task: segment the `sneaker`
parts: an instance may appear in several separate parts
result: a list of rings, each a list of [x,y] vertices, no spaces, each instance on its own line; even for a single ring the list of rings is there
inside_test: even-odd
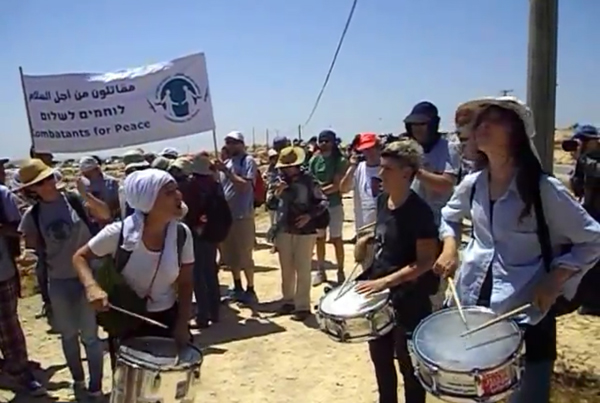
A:
[[[87,394],[87,390],[86,385],[84,381],[74,381],[73,384],[73,391],[75,396],[78,400]]]
[[[254,289],[248,289],[244,293],[243,298],[241,302],[245,303],[246,304],[255,304],[258,302],[258,298]]]
[[[325,272],[323,269],[319,269],[313,276],[312,283],[312,287],[316,287],[326,282],[327,281],[327,277]]]
[[[46,396],[48,392],[45,388],[41,383],[31,376],[31,379],[26,381],[21,384],[22,389],[31,396],[35,397],[39,397]]]
[[[292,315],[291,319],[295,321],[302,322],[309,318],[311,315],[311,311],[309,310],[302,310],[298,311],[295,311]]]
[[[593,309],[585,306],[581,306],[578,310],[578,313],[581,315],[592,316],[600,316],[600,310],[598,309]]]
[[[90,401],[95,402],[100,402],[104,399],[104,395],[101,389],[98,391],[88,391],[87,395]]]
[[[288,303],[283,303],[276,312],[276,314],[281,315],[289,315],[295,312],[295,308],[294,304]]]
[[[345,280],[346,279],[345,274],[343,269],[338,269],[337,274],[337,282],[338,284],[342,284]]]
[[[231,302],[242,302],[244,298],[245,294],[244,290],[242,289],[232,288],[227,291],[226,295],[223,299],[226,301]]]
[[[45,303],[39,313],[35,315],[35,319],[48,318],[50,318],[52,315],[52,311],[50,305]]]

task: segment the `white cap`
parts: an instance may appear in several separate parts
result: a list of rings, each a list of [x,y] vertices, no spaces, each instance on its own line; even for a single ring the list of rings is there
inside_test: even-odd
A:
[[[225,136],[225,139],[231,139],[244,143],[244,137],[242,133],[238,131],[232,131]]]
[[[268,157],[273,157],[278,156],[278,152],[274,149],[269,149],[268,152]]]
[[[160,156],[167,157],[174,159],[178,157],[179,155],[178,151],[174,148],[170,147],[167,147],[163,149]]]
[[[82,158],[81,158],[79,162],[79,167],[81,172],[86,172],[95,169],[99,167],[98,161],[94,158],[90,156],[86,156]]]

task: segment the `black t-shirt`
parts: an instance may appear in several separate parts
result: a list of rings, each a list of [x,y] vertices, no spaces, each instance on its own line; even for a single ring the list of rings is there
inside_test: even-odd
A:
[[[438,239],[438,230],[432,210],[424,200],[411,190],[409,195],[405,202],[394,210],[390,210],[387,204],[389,196],[384,192],[377,198],[377,213],[375,235],[375,257],[372,265],[361,277],[369,279],[375,279],[383,277],[406,266],[416,262],[416,244],[419,239]],[[398,317],[403,320],[408,328],[427,315],[430,308],[429,295],[437,290],[439,279],[433,272],[429,271],[413,282],[400,285],[392,289],[392,300],[395,307],[399,311]]]

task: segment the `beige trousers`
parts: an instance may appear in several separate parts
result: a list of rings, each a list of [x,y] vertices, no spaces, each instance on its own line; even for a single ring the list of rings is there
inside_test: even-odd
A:
[[[277,248],[281,270],[283,299],[284,303],[293,303],[297,311],[304,310],[310,310],[311,272],[311,262],[313,249],[316,241],[317,234],[303,235],[297,235],[282,232],[278,234],[275,240],[275,245]]]

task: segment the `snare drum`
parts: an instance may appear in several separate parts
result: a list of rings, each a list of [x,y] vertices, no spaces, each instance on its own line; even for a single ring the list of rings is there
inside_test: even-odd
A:
[[[394,325],[394,312],[389,299],[389,290],[368,296],[357,293],[355,289],[356,282],[346,284],[343,291],[341,286],[334,288],[321,297],[317,307],[317,319],[320,330],[337,342],[347,343],[363,342],[375,339],[390,332]]]
[[[524,368],[524,358],[525,346],[522,332],[514,321],[506,320],[468,336],[460,337],[467,329],[455,307],[436,312],[422,321],[413,332],[409,346],[416,375],[426,390],[433,395],[445,401],[461,403],[474,402],[497,402],[507,397],[519,386],[522,372]],[[482,307],[463,307],[469,328],[473,328],[498,316],[490,310]]]
[[[116,365],[113,375],[113,389],[111,394],[110,403],[116,403],[135,402],[140,403],[193,403],[195,396],[195,389],[200,379],[200,369],[203,359],[203,355],[197,347],[190,345],[182,349],[178,348],[173,339],[154,337],[142,337],[124,341],[119,348]]]

